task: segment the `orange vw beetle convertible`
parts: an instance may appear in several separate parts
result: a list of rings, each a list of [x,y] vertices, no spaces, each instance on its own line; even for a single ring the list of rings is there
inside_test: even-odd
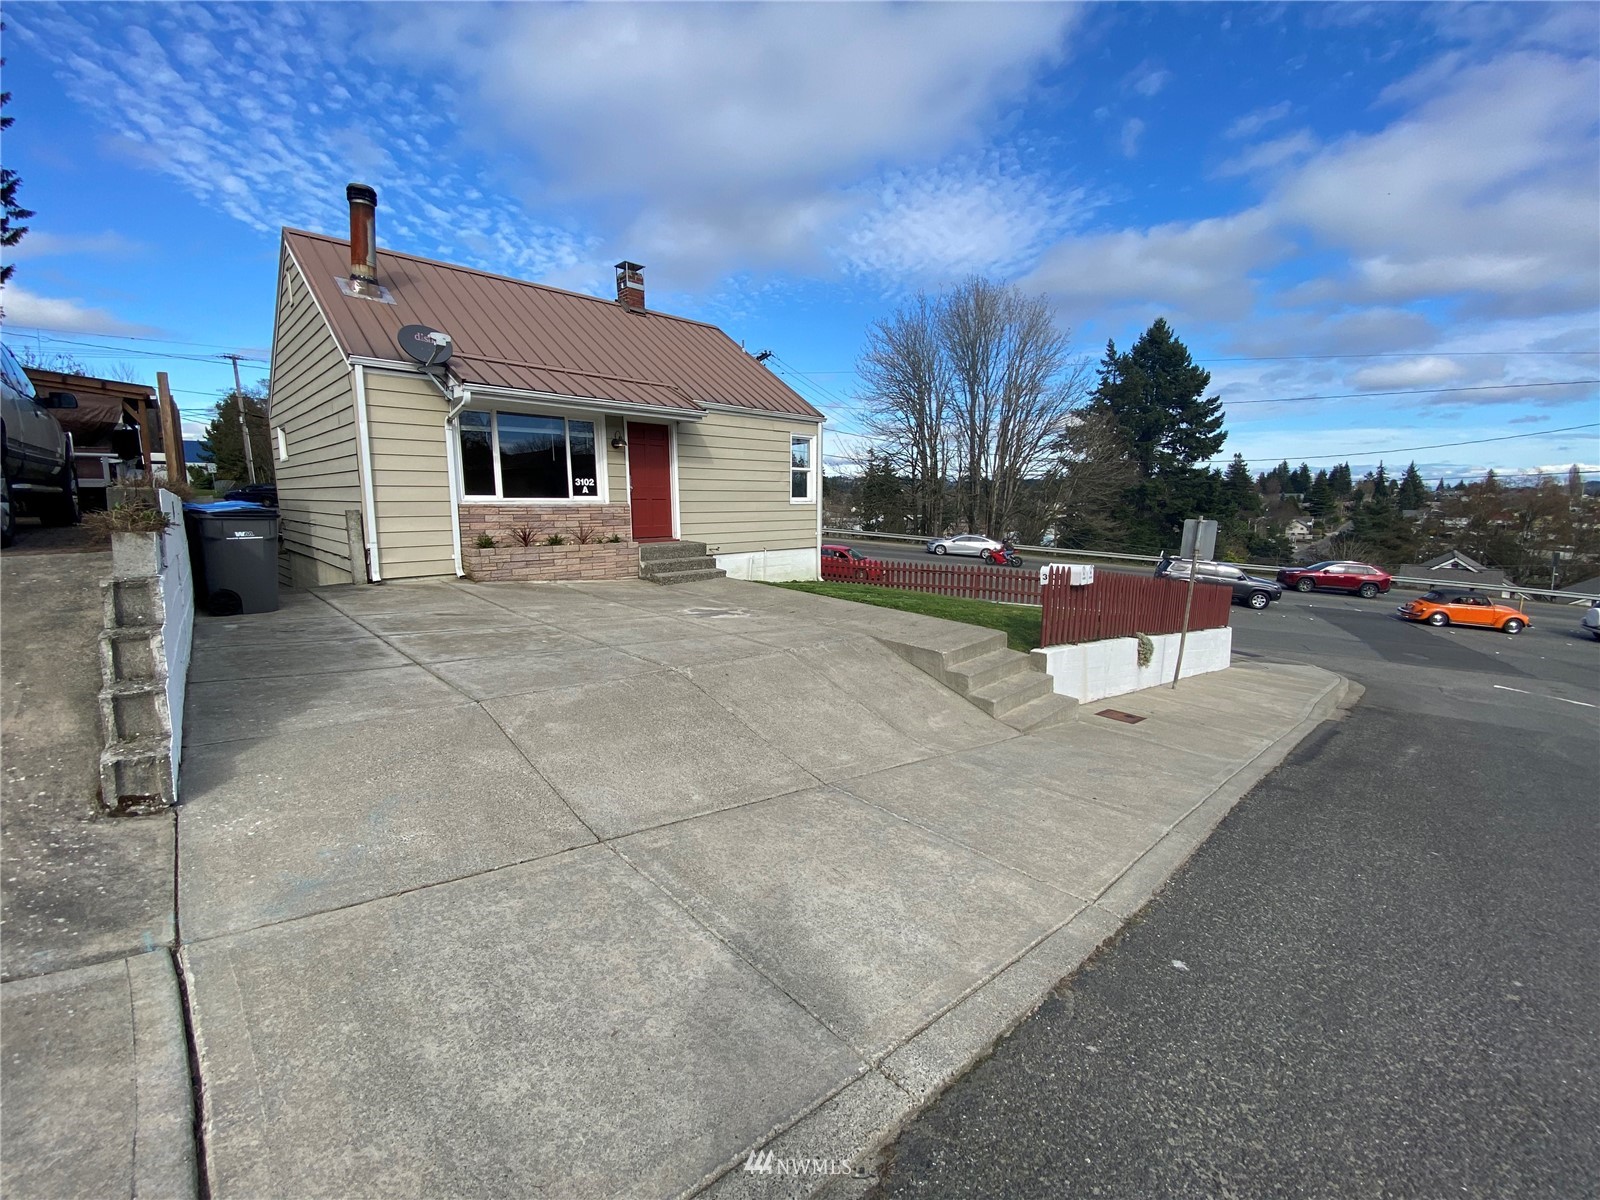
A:
[[[1436,626],[1455,625],[1487,627],[1509,634],[1517,634],[1530,623],[1525,613],[1511,605],[1497,602],[1483,593],[1467,588],[1437,588],[1399,607],[1398,612],[1404,618]]]

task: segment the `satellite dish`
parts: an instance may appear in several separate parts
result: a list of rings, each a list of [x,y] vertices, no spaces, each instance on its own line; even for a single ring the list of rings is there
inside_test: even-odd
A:
[[[397,336],[397,342],[401,351],[413,360],[426,367],[443,364],[451,358],[453,342],[449,335],[425,325],[413,324],[402,327]]]

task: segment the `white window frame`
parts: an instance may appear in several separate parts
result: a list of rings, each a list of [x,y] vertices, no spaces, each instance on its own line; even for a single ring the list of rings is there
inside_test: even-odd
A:
[[[813,435],[791,434],[791,443],[789,464],[790,484],[790,504],[795,505],[810,505],[818,503],[817,494],[817,480],[818,464],[816,452],[817,437]],[[792,493],[793,478],[798,469],[793,467],[793,458],[794,442],[805,441],[808,446],[808,460],[810,465],[805,471],[807,483],[807,493],[805,497],[794,497]]]
[[[454,423],[454,435],[451,439],[451,453],[455,460],[459,503],[465,504],[594,506],[609,503],[609,481],[605,419],[602,414],[586,412],[567,413],[534,407],[522,408],[502,405],[470,406],[462,411],[485,413],[490,416],[491,453],[496,495],[467,493],[464,466],[461,453],[461,427],[459,419]],[[594,428],[596,454],[596,495],[589,496],[545,497],[503,497],[498,413],[516,416],[534,416],[562,420],[565,424],[575,420],[589,422]],[[565,436],[569,488],[571,477],[571,443],[569,427]]]

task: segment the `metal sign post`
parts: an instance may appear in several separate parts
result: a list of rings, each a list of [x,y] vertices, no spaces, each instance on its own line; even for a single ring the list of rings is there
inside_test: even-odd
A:
[[[1180,677],[1190,619],[1197,572],[1197,562],[1202,554],[1209,560],[1214,553],[1218,522],[1205,520],[1204,516],[1185,520],[1180,555],[1187,557],[1189,564],[1189,575],[1184,614],[1180,634],[1180,640],[1172,687],[1176,688]]]

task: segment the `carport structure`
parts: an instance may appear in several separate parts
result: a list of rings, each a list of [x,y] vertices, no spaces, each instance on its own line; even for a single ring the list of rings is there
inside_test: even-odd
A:
[[[752,584],[721,580],[665,589],[646,584],[402,584],[290,594],[279,613],[206,621],[197,629],[179,830],[180,949],[201,1076],[208,1182],[213,1195],[663,1195],[745,1179],[730,1170],[755,1146],[844,1159],[946,1081],[1116,927],[1178,860],[1151,853],[1158,844],[1192,846],[1281,741],[1331,693],[1334,677],[1308,668],[1254,669],[1245,683],[1217,675],[1144,704],[1139,725],[1085,719],[1029,736],[989,717],[884,647],[881,636],[948,650],[993,632]]]

